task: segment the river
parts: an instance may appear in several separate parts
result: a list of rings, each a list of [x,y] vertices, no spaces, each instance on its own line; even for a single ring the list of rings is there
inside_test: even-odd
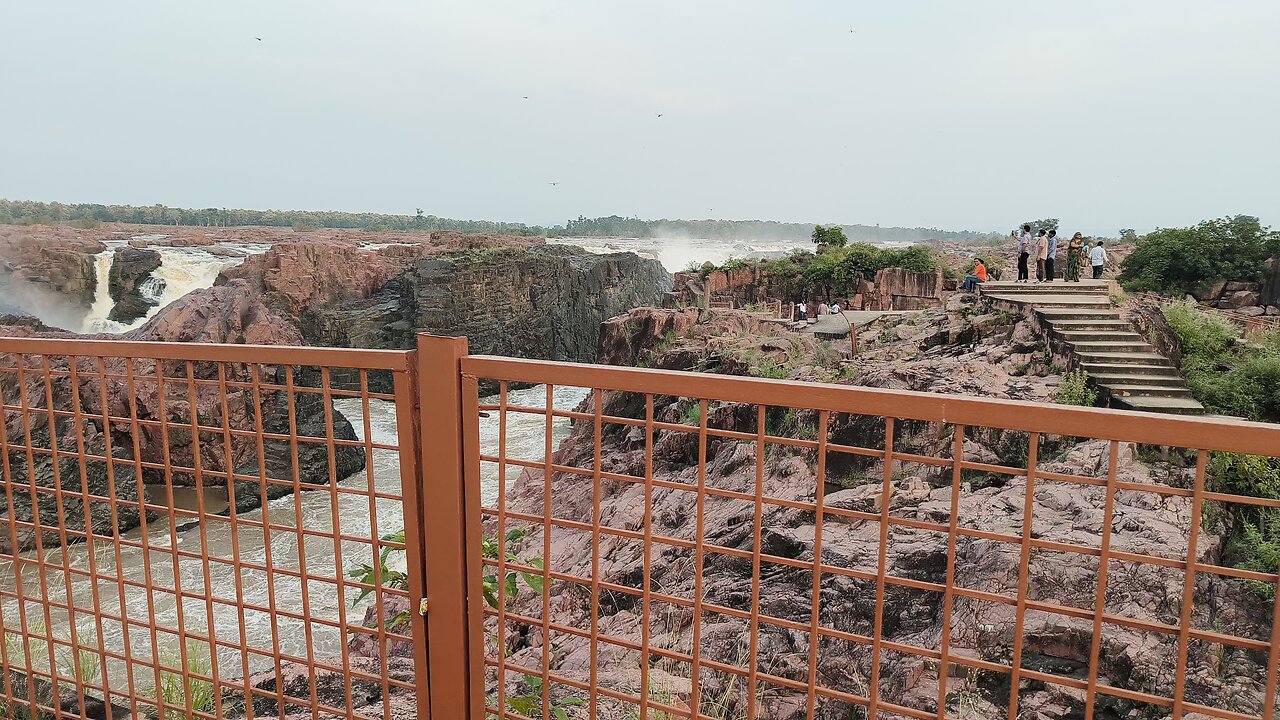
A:
[[[239,524],[233,529],[225,517],[210,517],[201,525],[172,533],[168,518],[161,517],[122,536],[139,544],[145,535],[149,550],[120,546],[117,560],[115,543],[96,541],[91,557],[88,544],[42,550],[44,562],[58,566],[43,573],[48,598],[75,606],[74,630],[82,646],[94,647],[99,634],[108,648],[144,659],[152,657],[152,638],[145,626],[130,626],[127,633],[117,621],[103,620],[99,628],[93,616],[94,586],[85,577],[73,576],[69,589],[62,565],[98,574],[97,601],[103,611],[146,623],[153,612],[160,627],[178,628],[179,606],[174,593],[119,585],[116,566],[125,580],[145,583],[149,568],[152,585],[214,598],[212,620],[204,599],[183,598],[180,614],[186,631],[201,634],[210,626],[219,639],[239,645],[242,627],[247,647],[268,652],[278,640],[281,652],[301,657],[339,658],[342,639],[338,630],[312,622],[309,640],[301,620],[236,607],[237,569],[244,602],[268,607],[273,593],[277,609],[303,615],[301,580],[274,573],[270,584],[262,572],[236,566],[234,560],[267,565],[268,539],[264,530]],[[367,538],[399,531],[403,526],[402,509],[398,501],[378,499],[371,515],[368,496],[314,491],[272,500],[267,509],[272,524],[327,533],[335,531],[332,509],[336,494],[338,530],[345,535]],[[371,545],[344,541],[338,548],[330,538],[306,536],[300,552],[297,532],[270,531],[271,567],[298,571],[304,557],[308,575],[333,577],[372,560]],[[358,624],[373,597],[351,608],[358,590],[348,588],[341,599],[334,583],[310,580],[307,594],[310,617],[338,621],[343,611],[349,624]],[[542,459],[546,428],[542,415],[508,413],[507,450],[509,458]],[[370,477],[377,492],[401,494],[400,464],[397,451],[374,449],[371,468],[340,481],[340,486],[368,492]],[[396,414],[393,402],[370,400],[369,424],[373,443],[396,444]],[[70,640],[71,627],[67,613],[54,608],[46,621],[40,602],[27,600],[28,627],[43,635],[45,626],[54,627],[58,638]],[[241,677],[244,658],[234,649],[220,648],[217,660],[221,678]],[[481,452],[496,454],[499,435],[497,412],[480,420]],[[360,399],[339,399],[334,402],[364,441],[365,426]],[[22,620],[16,600],[0,598],[0,619],[13,640]],[[498,492],[497,466],[485,463],[481,469],[482,502],[492,505]],[[509,392],[510,405],[545,406],[544,386]],[[552,399],[557,409],[572,410],[589,392],[578,388],[557,388]],[[42,597],[41,578],[29,565],[23,571],[22,593],[29,599]],[[156,635],[161,658],[176,658],[180,649],[176,636],[162,632]],[[109,661],[108,680],[119,690],[129,681],[124,661]],[[227,496],[221,487],[204,490],[207,512],[225,508]],[[0,562],[0,591],[15,593],[16,580],[12,563]],[[200,559],[175,558],[169,553],[175,537],[178,548],[209,555],[208,574]],[[274,666],[269,656],[248,654],[250,673]],[[150,669],[137,667],[134,674],[138,690],[154,685]],[[175,506],[195,507],[195,491],[184,488],[175,496]],[[571,430],[567,418],[553,423],[553,439],[557,445]],[[149,489],[154,503],[167,505],[167,490],[154,486]],[[34,646],[36,667],[48,666],[47,648]],[[239,514],[240,519],[261,523],[263,510]],[[519,468],[509,468],[507,483],[518,477]],[[389,564],[403,568],[403,559],[398,553]],[[342,568],[334,567],[338,549],[342,554]],[[32,561],[41,554],[34,551],[23,555]],[[11,652],[10,662],[22,660]]]

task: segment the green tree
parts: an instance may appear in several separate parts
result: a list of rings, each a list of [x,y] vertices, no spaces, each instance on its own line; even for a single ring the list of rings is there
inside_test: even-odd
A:
[[[1266,258],[1280,251],[1280,235],[1263,226],[1255,216],[1238,215],[1234,217],[1208,220],[1192,227],[1156,230],[1139,239],[1134,251],[1122,262],[1119,280],[1126,289],[1138,291],[1153,291],[1174,294],[1195,293],[1218,281],[1260,281],[1263,277]]]
[[[1138,238],[1136,230],[1129,228],[1119,230],[1121,242],[1135,242]]]
[[[1050,230],[1059,230],[1059,219],[1055,218],[1047,218],[1038,220],[1028,221],[1019,225],[1014,230],[1021,231],[1022,225],[1029,225],[1033,234],[1037,234],[1039,230],[1051,231]]]
[[[848,241],[843,229],[839,226],[835,226],[825,227],[821,225],[815,225],[811,238],[814,243],[820,246],[824,246],[838,248],[843,248],[847,245]]]

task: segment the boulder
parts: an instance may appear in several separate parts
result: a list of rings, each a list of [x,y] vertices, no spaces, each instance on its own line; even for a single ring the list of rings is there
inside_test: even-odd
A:
[[[1248,317],[1256,317],[1266,315],[1266,307],[1258,305],[1251,305],[1249,306],[1241,307],[1238,311],[1240,315]]]
[[[1260,292],[1253,290],[1241,290],[1227,293],[1219,301],[1217,306],[1230,309],[1237,309],[1258,304],[1260,300]]]
[[[144,296],[141,290],[144,283],[161,264],[161,256],[157,250],[122,247],[115,251],[109,275],[109,295],[115,303],[108,315],[109,320],[124,323],[129,323],[147,314],[158,302],[155,298]]]
[[[13,504],[9,505],[9,493],[0,494],[0,555],[27,551],[37,547],[59,547],[62,543],[60,527],[84,534],[87,524],[95,534],[107,536],[133,529],[141,523],[137,503],[141,489],[126,445],[113,444],[112,478],[108,478],[108,463],[103,460],[84,459],[77,454],[77,436],[83,441],[85,454],[105,457],[105,439],[96,424],[84,419],[78,427],[69,417],[57,421],[57,463],[51,453],[33,453],[30,464],[25,451],[9,449],[7,462],[10,475],[5,476],[4,464],[0,464],[0,484],[11,486]],[[54,446],[48,424],[10,439],[24,445],[29,437],[30,447],[48,450]],[[122,503],[114,505],[91,500],[86,514],[85,493],[92,496],[113,497]],[[59,503],[49,491],[60,488],[64,493]],[[36,530],[20,523],[38,523],[42,530],[38,538]],[[10,384],[5,394],[7,403],[15,389]],[[17,547],[12,543],[16,535]]]
[[[1265,314],[1268,316],[1275,316],[1280,315],[1280,306],[1270,305],[1265,308]]]
[[[1224,292],[1229,293],[1244,291],[1255,292],[1260,291],[1261,287],[1259,283],[1253,282],[1230,281],[1225,284]]]
[[[1223,293],[1227,284],[1224,280],[1204,285],[1194,290],[1192,294],[1198,301],[1205,302],[1215,302]]]

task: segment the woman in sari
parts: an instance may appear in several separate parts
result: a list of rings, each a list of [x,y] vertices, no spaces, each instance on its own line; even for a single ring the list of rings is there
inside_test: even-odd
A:
[[[1064,280],[1070,282],[1078,282],[1080,279],[1080,272],[1084,257],[1084,244],[1081,232],[1076,232],[1072,238],[1067,249],[1066,264],[1064,268]]]

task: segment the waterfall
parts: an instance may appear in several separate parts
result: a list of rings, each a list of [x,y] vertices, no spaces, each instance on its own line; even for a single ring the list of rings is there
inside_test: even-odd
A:
[[[81,333],[122,333],[140,326],[166,306],[192,291],[210,287],[223,270],[241,264],[248,255],[263,252],[268,249],[270,245],[228,242],[217,245],[220,251],[215,253],[204,247],[181,247],[151,246],[160,254],[161,264],[139,288],[144,298],[157,302],[146,315],[130,323],[122,323],[108,320],[107,316],[114,304],[109,295],[109,275],[115,248],[126,244],[124,240],[107,240],[108,250],[95,256],[98,284],[94,302],[85,318]],[[156,240],[164,236],[138,236],[137,239]],[[225,255],[224,250],[234,251],[236,255]]]
[[[126,240],[108,240],[104,242],[106,249],[94,256],[96,283],[94,300],[83,322],[81,333],[100,333],[105,332],[118,333],[128,329],[125,325],[106,319],[114,304],[109,292],[109,276],[114,256],[115,250],[125,244]]]

